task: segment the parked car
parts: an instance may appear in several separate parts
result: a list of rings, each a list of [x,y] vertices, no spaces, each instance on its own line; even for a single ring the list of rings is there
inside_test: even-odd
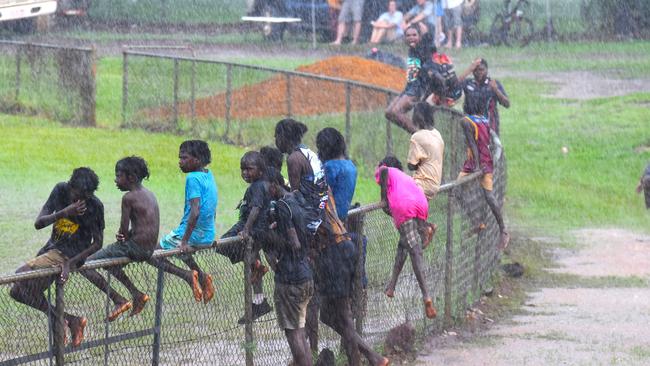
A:
[[[248,14],[252,17],[279,18],[296,18],[301,20],[294,22],[278,20],[263,22],[262,31],[265,39],[270,40],[282,40],[286,30],[295,34],[310,34],[315,27],[315,32],[319,40],[326,41],[332,40],[334,35],[329,23],[329,7],[326,0],[256,0]]]

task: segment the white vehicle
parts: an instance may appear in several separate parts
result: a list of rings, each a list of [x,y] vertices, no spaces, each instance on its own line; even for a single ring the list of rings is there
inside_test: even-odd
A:
[[[50,15],[55,13],[57,9],[57,1],[45,0],[0,0],[0,22],[11,21],[15,22],[15,29],[22,32],[29,32],[35,30],[38,17],[43,17],[43,19]]]

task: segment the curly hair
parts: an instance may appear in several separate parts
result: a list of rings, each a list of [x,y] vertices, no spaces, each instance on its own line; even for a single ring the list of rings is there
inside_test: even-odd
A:
[[[131,156],[120,159],[116,164],[115,169],[116,172],[122,172],[127,175],[132,175],[136,177],[138,181],[149,178],[149,173],[148,168],[146,162],[143,158],[136,156]]]
[[[388,155],[383,159],[379,162],[378,167],[383,166],[396,168],[400,170],[404,170],[402,164],[399,159],[394,156],[390,155]]]
[[[201,162],[203,166],[210,164],[211,160],[211,153],[208,145],[205,141],[201,140],[188,140],[183,142],[180,146],[179,150],[185,152],[191,156],[197,158]]]
[[[317,134],[316,141],[319,159],[324,162],[325,161],[335,159],[341,156],[345,156],[346,148],[345,140],[342,134],[337,129],[329,127],[323,129]]]
[[[87,167],[81,167],[74,169],[72,174],[68,182],[69,186],[77,190],[85,193],[92,194],[98,187],[99,183],[99,179],[95,172],[91,169]]]
[[[275,136],[280,137],[287,141],[293,145],[296,145],[300,143],[303,136],[308,130],[307,126],[303,123],[290,118],[288,118],[279,121],[276,125],[275,130]]]
[[[260,153],[264,159],[267,166],[272,167],[278,170],[282,170],[283,160],[283,156],[282,152],[278,149],[274,147],[270,146],[265,146],[260,149]]]
[[[421,129],[430,129],[434,127],[434,123],[433,108],[426,102],[419,102],[415,104],[413,111],[412,120],[415,125]]]

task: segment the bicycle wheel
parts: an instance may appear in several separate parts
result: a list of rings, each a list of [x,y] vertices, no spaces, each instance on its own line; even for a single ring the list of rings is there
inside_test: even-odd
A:
[[[497,14],[494,19],[491,26],[490,31],[490,44],[497,46],[505,42],[505,35],[506,35],[504,18],[501,14]]]
[[[522,17],[514,19],[508,32],[506,40],[506,44],[515,46],[524,47],[531,41],[534,35],[534,30],[532,21],[527,18]]]

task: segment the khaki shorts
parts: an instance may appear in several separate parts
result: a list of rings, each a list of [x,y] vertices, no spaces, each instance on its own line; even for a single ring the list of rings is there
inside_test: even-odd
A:
[[[481,178],[481,185],[484,189],[488,191],[492,191],[493,189],[493,174],[491,173],[485,173]],[[472,173],[460,172],[458,176],[458,178],[460,178],[468,175]]]
[[[37,269],[48,268],[59,265],[63,263],[68,260],[68,257],[64,255],[57,249],[52,249],[43,254],[36,257],[26,262],[26,265],[30,267],[33,270]]]
[[[294,285],[275,283],[274,300],[278,324],[281,329],[290,329],[292,330],[305,328],[307,306],[314,293],[314,282],[310,280],[301,284]]]

